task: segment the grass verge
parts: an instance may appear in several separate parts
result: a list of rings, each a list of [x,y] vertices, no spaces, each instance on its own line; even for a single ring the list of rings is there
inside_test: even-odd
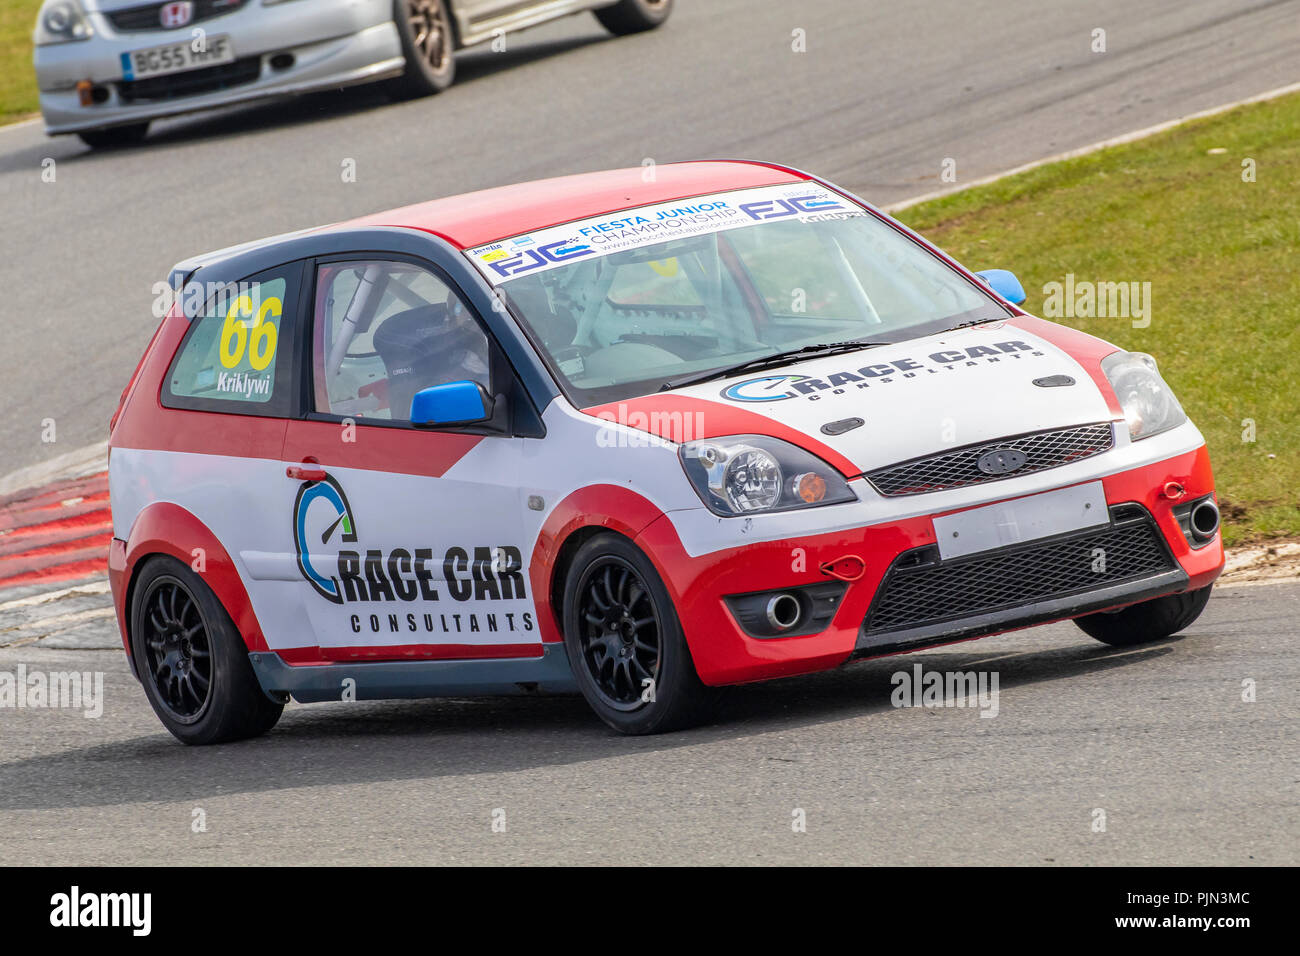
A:
[[[897,216],[973,269],[1007,267],[1019,276],[1028,294],[1027,311],[1100,336],[1122,347],[1153,354],[1186,410],[1205,434],[1213,459],[1228,545],[1300,533],[1300,188],[1300,93],[1194,121],[1149,138],[1039,168],[904,210]],[[1150,282],[1149,325],[1135,328],[1132,318],[1058,317],[1043,311],[1053,297],[1049,283],[1065,283],[1068,273],[1078,282]],[[1247,181],[1246,160],[1254,163],[1254,181]]]
[[[32,62],[32,34],[41,0],[5,0],[0,6],[0,124],[16,121],[38,111],[37,90]]]

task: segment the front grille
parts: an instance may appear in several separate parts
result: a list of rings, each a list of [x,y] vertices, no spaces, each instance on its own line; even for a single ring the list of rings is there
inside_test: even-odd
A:
[[[961,487],[974,484],[1014,477],[1063,465],[1109,450],[1113,444],[1111,423],[1101,422],[1063,429],[1031,433],[965,447],[875,470],[865,476],[882,495],[893,496],[909,495]],[[978,461],[983,454],[1000,449],[1014,449],[1026,454],[1026,463],[1009,474],[988,474],[979,470]]]
[[[123,81],[118,84],[120,98],[127,103],[164,100],[204,94],[256,81],[261,74],[261,57],[254,56],[236,60],[232,63],[185,72],[133,81]]]
[[[104,13],[116,30],[122,32],[145,32],[169,30],[174,28],[165,27],[162,22],[162,9],[168,3],[153,3]],[[193,9],[191,19],[181,26],[187,27],[194,23],[214,18],[235,11],[244,5],[245,0],[193,0]]]
[[[941,562],[934,544],[900,554],[885,575],[862,629],[867,634],[905,629],[980,615],[1087,592],[1159,575],[1177,567],[1148,511],[1132,504],[1113,507],[1108,527]]]

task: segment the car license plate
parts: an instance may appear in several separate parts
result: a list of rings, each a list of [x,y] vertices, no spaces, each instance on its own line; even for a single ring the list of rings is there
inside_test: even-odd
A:
[[[196,49],[196,41],[191,39],[180,42],[120,54],[125,81],[130,81],[188,71],[233,62],[236,57],[228,35],[209,37]]]
[[[933,519],[933,523],[941,558],[948,559],[1031,540],[1107,524],[1109,517],[1102,481],[1089,483],[976,508]]]

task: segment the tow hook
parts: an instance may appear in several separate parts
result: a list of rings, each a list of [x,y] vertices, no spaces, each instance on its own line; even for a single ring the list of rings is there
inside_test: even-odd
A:
[[[1164,486],[1162,490],[1163,496],[1172,501],[1176,501],[1182,498],[1186,493],[1183,485],[1176,481],[1169,481]]]
[[[832,561],[820,563],[819,569],[823,574],[843,581],[850,582],[860,579],[865,572],[865,561],[856,555],[846,555]]]

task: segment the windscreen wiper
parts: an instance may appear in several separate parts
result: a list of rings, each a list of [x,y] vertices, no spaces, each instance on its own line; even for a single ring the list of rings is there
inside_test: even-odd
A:
[[[895,343],[851,340],[832,343],[816,344],[780,352],[699,374],[668,380],[660,386],[659,391],[666,391],[686,386],[728,377],[748,371],[757,371],[781,366],[799,358],[821,355],[830,355],[882,346]]]
[[[985,324],[998,321],[1005,321],[1007,316],[995,316],[993,317],[972,319],[958,323],[942,331],[953,331],[972,326]]]

